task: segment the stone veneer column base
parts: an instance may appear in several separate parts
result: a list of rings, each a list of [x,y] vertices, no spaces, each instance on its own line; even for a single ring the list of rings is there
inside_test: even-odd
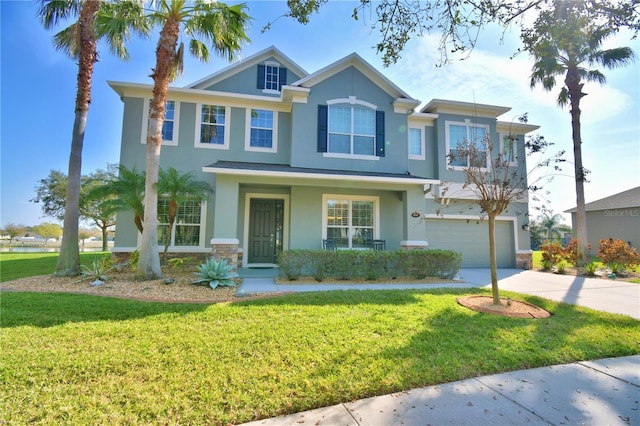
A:
[[[427,241],[415,240],[409,240],[407,241],[401,241],[401,245],[402,249],[408,250],[419,249],[425,249],[429,246]]]
[[[528,252],[524,252],[516,253],[516,267],[522,269],[528,270],[532,269],[532,252],[530,251],[526,251]]]
[[[213,238],[211,241],[212,251],[211,256],[215,259],[220,260],[225,259],[228,265],[233,267],[232,271],[237,271],[238,265],[238,250],[239,240],[232,238]]]

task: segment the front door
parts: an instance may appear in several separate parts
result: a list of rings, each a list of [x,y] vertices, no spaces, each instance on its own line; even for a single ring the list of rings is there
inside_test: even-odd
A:
[[[282,250],[283,234],[283,221],[284,204],[283,200],[275,199],[263,199],[251,198],[250,203],[249,232],[249,244],[248,263],[252,264],[263,263],[275,263],[277,254]]]

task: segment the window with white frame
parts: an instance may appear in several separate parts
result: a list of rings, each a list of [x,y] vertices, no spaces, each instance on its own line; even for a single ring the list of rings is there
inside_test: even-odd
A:
[[[410,159],[425,159],[425,144],[424,133],[421,128],[409,128],[408,136],[409,138],[409,155],[408,155]]]
[[[287,84],[287,69],[276,62],[269,61],[262,64],[258,64],[257,68],[258,72],[257,79],[257,88],[262,90],[265,93],[271,93],[273,94],[281,92],[282,86]]]
[[[226,127],[228,120],[228,109],[223,106],[200,104],[198,106],[199,116],[199,122],[196,127],[196,147],[224,149],[229,149],[229,135]]]
[[[267,64],[265,67],[265,90],[269,90],[278,91],[280,90],[279,81],[279,66],[269,65]]]
[[[376,118],[375,110],[361,105],[329,105],[328,114],[328,145],[327,150],[330,153],[369,156],[375,156]]]
[[[202,222],[204,216],[205,202],[198,199],[193,199],[181,202],[178,206],[176,217],[172,232],[170,236],[170,246],[175,247],[183,246],[194,247],[200,246],[203,239],[202,233],[204,229]],[[158,244],[165,245],[165,239],[169,231],[168,219],[169,209],[169,197],[159,195],[158,200]]]
[[[449,155],[449,165],[455,169],[460,169],[468,167],[473,167],[486,168],[488,163],[488,153],[486,149],[487,143],[487,138],[489,135],[489,126],[471,123],[469,119],[464,122],[446,122],[446,134],[447,152]],[[475,158],[469,158],[469,155],[463,155],[458,147],[466,145],[464,144],[475,145]]]
[[[178,145],[178,128],[179,106],[179,102],[171,100],[167,100],[165,106],[165,117],[162,128],[162,143],[166,145]],[[146,143],[148,132],[149,120],[151,113],[151,99],[145,100],[146,106],[143,115],[143,122],[142,143]]]
[[[517,166],[517,138],[513,135],[506,134],[500,133],[500,150],[504,162],[511,166]]]
[[[252,151],[277,152],[277,112],[268,110],[254,109],[247,110],[247,126],[245,145],[246,151]]]
[[[379,234],[379,201],[378,197],[334,195],[323,195],[323,234],[328,239],[335,240],[337,248],[371,248],[371,240],[378,238]]]

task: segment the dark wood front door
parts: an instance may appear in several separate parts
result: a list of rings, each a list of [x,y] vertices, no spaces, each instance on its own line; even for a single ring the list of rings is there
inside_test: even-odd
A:
[[[252,198],[250,202],[249,235],[249,244],[248,263],[275,263],[277,254],[282,250],[283,210],[284,205],[283,200],[271,199],[256,199]]]

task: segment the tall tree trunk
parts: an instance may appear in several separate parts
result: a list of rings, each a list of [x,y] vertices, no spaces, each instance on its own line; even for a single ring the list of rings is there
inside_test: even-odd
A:
[[[69,161],[67,190],[63,229],[63,237],[55,272],[55,276],[75,276],[80,274],[80,266],[78,237],[82,150],[91,95],[92,76],[94,65],[97,60],[97,38],[94,24],[100,4],[100,0],[90,0],[83,3],[79,18],[81,45],[77,83],[77,92],[75,110],[75,115]]]
[[[105,225],[101,226],[102,240],[102,250],[103,252],[108,251],[108,241],[107,237],[108,233],[108,225],[104,224]]]
[[[158,197],[156,185],[158,181],[160,156],[162,140],[162,127],[165,116],[168,87],[171,80],[171,72],[174,65],[176,47],[180,29],[179,22],[173,16],[169,16],[161,32],[156,52],[156,66],[152,75],[154,81],[153,96],[148,128],[145,188],[144,209],[144,229],[141,240],[140,253],[136,274],[140,279],[150,280],[162,277],[157,238],[157,207]]]
[[[569,93],[571,109],[573,149],[574,155],[574,169],[576,193],[576,202],[577,208],[575,230],[574,234],[577,241],[577,264],[581,266],[587,263],[588,245],[587,226],[584,187],[586,176],[582,161],[581,144],[581,130],[580,115],[581,117],[580,102],[581,98],[586,95],[582,91],[583,84],[580,82],[580,78],[577,69],[570,68],[567,72],[565,83]]]
[[[496,215],[493,213],[488,213],[489,242],[490,266],[491,284],[492,288],[493,304],[498,305],[500,304],[500,299],[498,283],[497,272],[496,242],[495,237],[495,225]]]
[[[168,231],[165,237],[165,243],[163,255],[162,259],[162,263],[166,264],[167,260],[168,248],[170,244],[171,237],[175,221],[177,214],[177,210],[178,206],[176,200],[170,200],[169,204],[168,213]]]

